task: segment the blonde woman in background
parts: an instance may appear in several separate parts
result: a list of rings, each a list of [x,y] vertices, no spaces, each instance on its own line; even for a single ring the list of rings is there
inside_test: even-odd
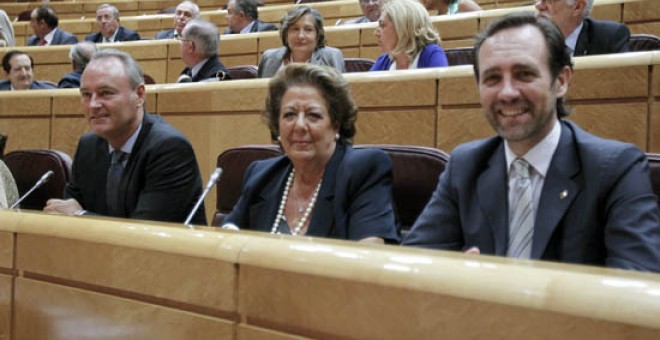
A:
[[[8,208],[15,203],[18,199],[18,192],[16,184],[9,169],[7,167],[4,162],[0,160],[0,208]]]
[[[8,16],[5,11],[0,9],[0,47],[11,47],[15,46],[14,37],[14,33],[12,25],[10,20]]]

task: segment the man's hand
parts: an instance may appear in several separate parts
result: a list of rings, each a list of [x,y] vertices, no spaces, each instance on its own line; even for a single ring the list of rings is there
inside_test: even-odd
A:
[[[59,214],[70,215],[75,215],[83,209],[80,204],[74,199],[60,200],[62,199],[49,199],[44,207],[43,211],[47,213]]]
[[[480,253],[480,251],[478,247],[472,247],[465,251],[465,254],[475,255],[479,255]]]

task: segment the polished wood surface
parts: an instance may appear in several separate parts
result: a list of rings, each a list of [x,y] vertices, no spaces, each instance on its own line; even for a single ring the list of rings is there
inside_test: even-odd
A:
[[[0,261],[0,338],[14,339],[127,338],[154,339],[268,339],[333,338],[396,339],[428,338],[567,339],[657,339],[660,335],[660,275],[592,267],[539,262],[390,246],[368,245],[345,241],[273,235],[251,232],[228,232],[215,228],[190,229],[181,225],[88,217],[69,217],[3,210],[0,214],[0,244],[5,245],[6,237],[15,239],[15,262]]]

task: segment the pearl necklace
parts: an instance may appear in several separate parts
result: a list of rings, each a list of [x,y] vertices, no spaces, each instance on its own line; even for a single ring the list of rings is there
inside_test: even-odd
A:
[[[271,230],[271,234],[280,234],[279,230],[279,225],[284,215],[285,210],[289,192],[295,176],[295,167],[290,173],[287,180],[282,197],[278,212]],[[315,205],[317,198],[319,192],[322,184],[322,178],[318,184],[307,207],[303,216],[297,224],[294,230],[290,231],[292,235],[298,235],[301,229],[305,226],[306,222],[310,215],[312,210]]]

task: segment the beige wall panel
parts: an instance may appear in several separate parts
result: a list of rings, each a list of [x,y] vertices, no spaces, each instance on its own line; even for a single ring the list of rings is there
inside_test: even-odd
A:
[[[479,92],[476,80],[475,79],[471,70],[472,66],[460,66],[462,68],[460,72],[464,76],[452,76],[442,77],[439,81],[438,93],[440,106],[468,104],[476,105],[480,104]],[[452,68],[452,73],[455,73],[456,68]]]
[[[60,28],[71,33],[85,35],[91,32],[96,29],[95,25],[92,21],[88,20],[63,20],[60,17],[60,22],[58,26]],[[78,15],[79,18],[82,15]],[[122,24],[125,22],[122,20]]]
[[[424,75],[420,75],[413,73],[398,73],[392,72],[389,74],[397,74],[401,78],[384,81],[380,77],[385,72],[376,72],[365,75],[356,75],[349,78],[353,97],[358,107],[363,108],[379,107],[379,108],[411,106],[411,107],[430,106],[436,106],[437,81],[431,73],[421,73]],[[412,76],[406,79],[406,75]]]
[[[361,46],[378,46],[378,41],[374,34],[375,29],[377,28],[377,24],[373,23],[375,24],[361,24],[360,34]]]
[[[239,324],[237,327],[237,340],[275,340],[298,339],[296,340],[304,339],[308,339],[308,338],[271,330],[265,328],[255,327],[247,325]]]
[[[133,17],[123,17],[121,20],[121,25],[129,29],[137,30],[142,37],[144,31],[154,30],[159,32],[162,28],[164,22],[168,23],[163,27],[171,28],[173,19],[167,20],[159,16],[137,16]]]
[[[138,8],[141,11],[153,10],[158,11],[170,7],[174,7],[178,5],[181,1],[177,0],[167,0],[149,1],[145,1],[143,0],[138,2],[139,5]]]
[[[483,115],[480,108],[455,108],[451,109],[441,109],[438,117],[438,142],[436,147],[446,152],[450,152],[458,145],[478,139],[489,137],[495,135],[495,133]]]
[[[171,303],[180,302],[202,307],[216,312],[233,313],[236,309],[236,300],[234,294],[234,289],[236,282],[236,268],[233,263],[207,258],[106,244],[31,234],[18,234],[17,239],[16,266],[26,272],[51,276],[67,281],[71,281],[119,290],[119,294],[135,293],[153,297],[167,299]]]
[[[26,47],[21,49],[30,55],[33,59],[35,65],[43,65],[70,64],[70,60],[68,56],[70,48],[70,46],[64,45],[59,45],[55,46],[34,46]],[[4,52],[8,51],[5,48]],[[35,71],[39,71],[36,68]]]
[[[355,144],[374,144],[372,143],[385,144],[420,145],[425,146],[434,147],[435,143],[435,126],[436,116],[435,109],[415,109],[411,108],[395,111],[390,110],[374,112],[370,111],[363,111],[358,114],[357,127],[357,132],[355,138]]]
[[[118,48],[123,51],[130,53],[137,61],[141,63],[146,60],[163,60],[167,59],[168,51],[167,47],[169,43],[157,40],[143,40],[145,41],[129,42],[118,44],[101,44],[100,48]],[[178,42],[170,42],[169,44],[178,44]]]
[[[169,59],[168,61],[167,72],[166,83],[175,83],[185,67],[185,65],[181,59]],[[221,60],[226,67],[229,67],[226,63],[226,58],[222,58]]]
[[[660,22],[649,22],[647,23],[629,23],[627,24],[632,34],[652,34],[660,37]]]
[[[635,144],[643,151],[648,151],[647,143],[648,133],[648,109],[646,101],[638,103],[603,104],[595,105],[570,105],[573,109],[573,114],[568,117],[574,121],[582,128],[587,131],[600,137],[618,140]]]
[[[435,17],[443,20],[436,20],[433,22],[434,26],[438,31],[442,40],[446,41],[455,40],[471,39],[478,31],[478,12],[474,12],[470,13],[466,13],[457,17],[455,16],[445,16]]]
[[[367,58],[375,60],[383,53],[379,46],[374,46],[372,47],[361,47],[360,50],[360,57],[363,58]]]
[[[482,339],[486,338],[503,339],[537,338],[542,339],[582,339],[595,337],[599,339],[656,339],[659,331],[612,322],[606,322],[556,313],[511,306],[444,295],[427,293],[327,277],[301,274],[246,265],[241,265],[239,288],[242,314],[247,317],[248,323],[258,327],[266,324],[277,330],[292,329],[288,332],[318,338],[395,339]],[[276,289],[276,287],[297,287],[294,289]]]
[[[256,53],[257,50],[258,34],[250,34],[248,35],[233,35],[223,36],[220,42],[220,56],[248,54]],[[180,51],[175,51],[177,52],[176,56],[180,56]]]
[[[117,7],[120,12],[120,16],[128,16],[133,15],[129,13],[138,11],[138,1],[113,1],[112,4]],[[84,2],[84,10],[86,14],[87,12],[89,17],[95,17],[95,13],[98,6],[104,2],[95,1],[93,2]]]
[[[266,49],[277,48],[282,47],[282,42],[278,32],[267,32],[259,34],[258,45],[258,49],[260,56]]]
[[[216,166],[218,156],[227,149],[247,144],[270,144],[270,133],[261,118],[259,111],[238,114],[194,115],[165,115],[165,119],[185,135],[192,143],[202,175],[204,184]],[[205,205],[207,220],[210,224],[216,205],[216,190],[211,190],[205,201]],[[258,102],[263,103],[263,99]]]
[[[11,322],[12,308],[12,304],[13,280],[14,280],[13,276],[8,275],[0,274],[0,340],[8,340],[10,339],[12,323]]]
[[[267,80],[241,80],[235,81],[204,83],[185,84],[173,86],[169,89],[159,91],[157,95],[158,109],[158,113],[164,115],[171,113],[207,113],[212,112],[216,114],[223,113],[233,113],[241,111],[254,111],[258,112],[263,110],[267,91]],[[191,96],[195,97],[194,101],[190,100]]]
[[[569,89],[568,96],[569,100],[602,98],[631,98],[648,97],[648,65],[635,66],[588,69],[577,69],[574,74]]]
[[[81,116],[78,118],[60,117],[53,118],[53,128],[52,132],[53,136],[53,142],[50,148],[62,151],[68,154],[73,160],[79,139],[83,134],[89,131],[87,121]]]
[[[616,4],[609,4],[597,6],[594,6],[589,16],[596,19],[603,20],[609,20],[618,22],[622,22],[623,16],[623,6],[620,2]]]
[[[17,280],[15,335],[17,340],[30,339],[93,339],[97,338],[110,339],[232,339],[235,326],[231,322],[220,319],[103,294],[21,278]]]
[[[51,97],[44,95],[50,90],[31,90],[29,91],[13,91],[0,93],[0,117],[5,116],[14,116],[18,115],[23,116],[49,116],[51,112]]]
[[[464,47],[469,47],[474,46],[474,40],[471,38],[467,39],[453,40],[442,41],[440,45],[445,49]]]
[[[331,29],[326,29],[326,45],[342,49],[343,50],[347,47],[360,47],[360,34],[359,30],[350,27],[344,26]]]
[[[158,84],[162,83],[166,83],[166,72],[163,71],[167,69],[167,59],[162,59],[160,60],[145,60],[139,61],[140,66],[144,74],[150,75],[154,80]]]
[[[505,7],[497,6],[499,8],[481,12],[479,22],[479,26],[478,31],[484,30],[490,23],[507,14],[512,12],[527,11],[535,11],[534,5],[528,5],[530,6],[510,7]]]
[[[0,234],[0,268],[10,269],[14,267],[13,265],[14,255],[14,233],[10,232],[6,232],[2,231]],[[3,221],[3,223],[7,223],[7,221]]]
[[[627,2],[623,4],[623,19],[625,23],[635,22],[650,21],[660,21],[660,7],[656,1],[652,0],[647,0],[645,1]]]
[[[253,65],[258,66],[258,60],[256,54],[252,55],[231,56],[221,57],[221,61],[226,67],[230,67],[244,65]],[[180,73],[182,69],[180,69],[179,72]]]
[[[660,153],[660,98],[656,97],[652,110],[650,126],[649,127],[651,132],[649,146],[648,152]]]
[[[48,65],[44,64],[36,65],[35,63],[34,74],[34,79],[42,81],[50,81],[57,84],[62,77],[66,74],[72,71],[72,67],[70,63],[65,64],[54,64]]]
[[[50,118],[11,118],[9,119],[0,117],[0,132],[7,134],[9,136],[6,147],[5,152],[21,149],[36,148],[49,148],[50,132]]]
[[[201,18],[215,24],[218,28],[221,35],[223,34],[224,30],[227,26],[226,15],[226,11],[215,11],[211,12],[202,12],[200,15]]]

